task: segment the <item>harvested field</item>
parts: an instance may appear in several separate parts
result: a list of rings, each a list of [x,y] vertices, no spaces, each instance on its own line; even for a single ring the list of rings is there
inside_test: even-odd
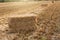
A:
[[[51,3],[51,0],[50,2],[48,1],[49,2],[44,1],[46,2],[43,1],[41,2],[29,2],[22,4],[24,2],[19,3],[21,2],[18,3],[14,2],[16,3],[10,2],[12,3],[0,3],[1,7],[0,5],[0,40],[60,40],[60,30],[59,32],[60,28],[60,3],[58,1],[54,3]]]

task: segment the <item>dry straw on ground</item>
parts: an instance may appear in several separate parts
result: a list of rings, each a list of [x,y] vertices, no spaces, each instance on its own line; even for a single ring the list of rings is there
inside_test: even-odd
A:
[[[5,22],[8,22],[9,29],[5,31],[0,31],[0,40],[60,40],[60,30],[59,32],[60,28],[60,17],[59,19],[60,15],[60,6],[58,5],[60,5],[59,1],[58,3],[54,3],[54,4],[48,7],[43,10],[41,11],[43,12],[37,12],[42,10],[39,9],[38,11],[34,11],[26,14],[30,14],[28,15],[23,14],[25,16],[21,16],[22,14],[20,14],[17,18],[16,14],[15,17],[11,15],[12,16],[8,17],[8,21]],[[32,16],[30,15],[33,14]],[[32,32],[32,33],[31,34],[31,32]]]

